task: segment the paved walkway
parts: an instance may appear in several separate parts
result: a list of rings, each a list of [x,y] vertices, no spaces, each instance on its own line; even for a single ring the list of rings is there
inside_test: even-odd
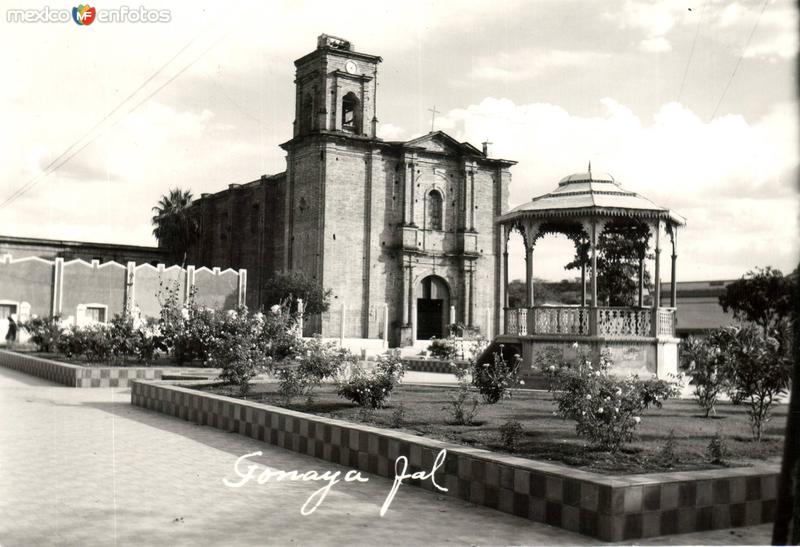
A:
[[[337,544],[372,545],[421,545],[594,544],[592,539],[403,485],[386,516],[380,519],[379,510],[391,487],[390,480],[368,475],[369,483],[337,483],[315,514],[301,517],[300,508],[321,483],[272,482],[233,489],[222,485],[222,478],[234,479],[233,466],[237,457],[260,450],[265,455],[257,461],[279,470],[340,470],[344,468],[248,439],[131,406],[128,389],[76,389],[59,386],[0,367],[0,545],[314,545]],[[698,544],[767,543],[771,527],[763,527],[659,538],[644,543]]]

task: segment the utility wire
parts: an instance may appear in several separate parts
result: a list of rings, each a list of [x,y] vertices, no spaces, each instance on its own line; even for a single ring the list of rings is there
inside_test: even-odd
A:
[[[44,169],[30,180],[7,197],[0,205],[0,209],[13,202],[35,186],[41,178],[50,174],[70,160],[75,154],[70,155],[65,162],[57,163],[68,154],[83,140],[123,107],[126,103],[164,71],[169,65],[192,45],[211,25],[210,23],[195,35],[168,60],[132,92],[100,120],[47,165]],[[78,149],[75,153],[79,152],[99,137],[101,133]],[[156,92],[163,88],[162,85]],[[132,110],[125,114],[131,114]],[[118,125],[115,123],[112,127]],[[148,98],[152,97],[151,93]]]
[[[706,0],[703,5],[703,10],[701,15],[699,16],[694,36],[689,55],[682,79],[677,100],[680,102],[689,70],[693,57],[701,25],[704,17],[707,13],[708,0]]]
[[[765,0],[762,6],[761,10],[749,35],[747,41],[726,85],[717,103],[709,120],[709,122],[715,118],[719,108],[731,85],[749,45],[758,26],[760,19],[764,12],[769,1],[770,0]]]
[[[183,68],[130,109],[112,125],[107,129],[112,129],[115,127],[130,114],[180,76],[230,33],[230,29],[204,50],[188,64],[183,67]],[[42,172],[42,175],[48,175],[55,171],[67,163],[75,156],[104,134],[101,132],[72,153],[47,173]],[[0,209],[11,203],[16,199],[34,187],[41,179],[32,181],[24,191],[6,200],[0,205]]]

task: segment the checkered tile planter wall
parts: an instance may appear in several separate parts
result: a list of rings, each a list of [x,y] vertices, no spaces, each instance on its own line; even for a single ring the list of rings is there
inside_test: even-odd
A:
[[[402,362],[405,370],[423,372],[446,373],[453,373],[450,365],[451,361],[440,360],[436,359],[412,359],[404,358]],[[468,367],[468,362],[459,361],[455,361],[456,365],[462,368]]]
[[[71,387],[128,387],[132,379],[157,380],[162,376],[162,369],[143,367],[87,367],[59,362],[34,356],[4,350],[0,350],[0,366],[16,370],[28,374],[46,379],[53,382]]]
[[[461,446],[392,431],[315,416],[284,409],[207,393],[165,383],[136,381],[132,383],[132,404],[201,424],[240,434],[290,450],[393,479],[395,459],[402,454],[409,458],[409,472],[429,471],[441,448],[447,448],[446,465],[436,473],[436,483],[449,488],[447,494],[475,503],[607,541],[628,541],[653,536],[758,524],[773,521],[778,465],[757,467],[616,477]],[[435,487],[428,481],[407,481],[432,491]]]

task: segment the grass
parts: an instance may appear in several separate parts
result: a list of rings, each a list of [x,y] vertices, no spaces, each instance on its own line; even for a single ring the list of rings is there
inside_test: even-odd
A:
[[[316,391],[313,402],[296,400],[292,405],[284,405],[275,383],[258,383],[253,385],[247,399],[303,412],[389,428],[397,421],[398,407],[403,407],[400,429],[410,433],[505,453],[500,438],[500,426],[511,420],[518,420],[524,431],[514,455],[532,459],[555,462],[608,474],[644,473],[717,468],[721,466],[709,463],[706,451],[709,443],[718,431],[730,451],[728,466],[750,465],[757,460],[778,460],[782,453],[787,405],[775,406],[772,420],[766,425],[762,442],[752,441],[746,407],[724,402],[719,404],[716,417],[704,418],[701,410],[693,400],[668,400],[661,409],[654,408],[645,412],[637,429],[635,441],[616,454],[594,450],[575,434],[574,423],[555,416],[551,394],[542,391],[516,390],[511,398],[494,405],[481,405],[473,426],[453,425],[448,403],[457,388],[432,386],[406,385],[396,388],[386,408],[367,412],[337,396],[335,385],[323,385]],[[674,458],[669,462],[661,455],[671,431],[675,437]],[[239,397],[238,387],[217,386],[202,388],[218,394]]]

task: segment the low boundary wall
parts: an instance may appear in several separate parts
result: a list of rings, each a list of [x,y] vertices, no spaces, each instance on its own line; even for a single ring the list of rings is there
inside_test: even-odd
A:
[[[162,376],[162,370],[157,368],[145,367],[88,367],[60,362],[35,356],[0,349],[0,366],[18,371],[70,387],[88,388],[93,387],[129,387],[131,380],[137,379],[152,380],[159,380]]]
[[[448,450],[444,465],[436,474],[436,482],[449,489],[446,494],[535,521],[545,523],[606,541],[626,541],[661,535],[761,524],[774,519],[778,465],[765,464],[754,467],[622,476],[609,476],[420,437],[400,432],[311,415],[285,409],[208,393],[165,382],[134,381],[132,385],[132,404],[199,424],[237,433],[290,450],[355,469],[394,479],[395,459],[403,454],[409,461],[409,472],[430,471],[440,449]],[[443,495],[429,481],[408,480],[407,484],[416,485]]]

